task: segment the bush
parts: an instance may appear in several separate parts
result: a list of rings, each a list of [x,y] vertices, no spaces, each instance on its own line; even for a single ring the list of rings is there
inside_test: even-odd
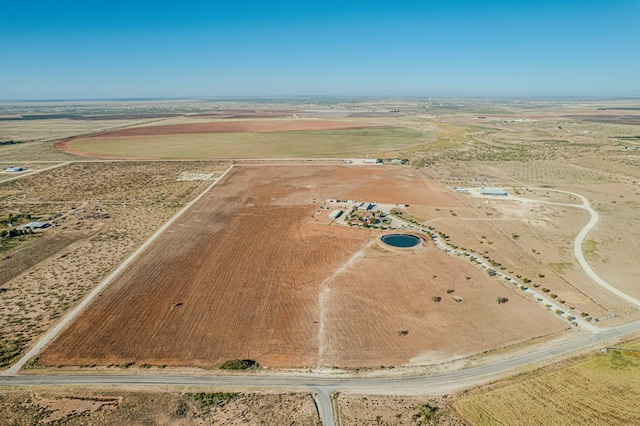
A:
[[[447,289],[446,292],[448,294],[450,294],[454,292],[456,290],[452,289]]]
[[[503,297],[499,297],[496,299],[498,304],[502,304],[508,302],[508,298]]]
[[[219,369],[234,370],[239,370],[256,369],[260,366],[257,361],[248,359],[231,359],[233,360],[228,360],[219,366]]]
[[[186,415],[187,410],[187,406],[185,402],[180,402],[177,406],[174,413],[175,413],[176,417],[185,417]]]
[[[433,296],[432,299],[435,302],[439,302],[443,299],[439,296]]]
[[[186,394],[187,397],[189,397],[195,401],[198,402],[201,408],[205,408],[214,406],[217,407],[222,407],[229,402],[238,396],[238,393],[213,392],[211,393],[202,393]]]

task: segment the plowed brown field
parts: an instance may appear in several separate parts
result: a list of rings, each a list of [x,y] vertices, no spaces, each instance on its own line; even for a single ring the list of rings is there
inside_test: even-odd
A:
[[[188,134],[226,133],[243,132],[272,132],[295,131],[324,130],[373,128],[390,127],[384,126],[365,125],[346,121],[308,120],[242,120],[238,121],[212,122],[137,127],[95,134],[91,137],[120,137],[143,136],[154,136]]]
[[[252,358],[270,367],[331,365],[372,367],[413,362],[428,363],[456,355],[466,355],[558,331],[565,326],[551,314],[513,291],[508,284],[493,279],[464,260],[446,255],[428,243],[412,250],[385,250],[376,240],[380,232],[314,223],[310,218],[324,199],[331,198],[436,206],[459,207],[461,201],[411,169],[402,167],[310,166],[236,166],[224,179],[171,227],[110,286],[107,291],[40,355],[41,365],[115,364],[134,361],[139,364],[211,367],[231,358]],[[496,296],[508,296],[509,303],[497,305]],[[437,304],[430,299],[437,294],[444,299]],[[455,302],[451,296],[459,296],[463,301]]]

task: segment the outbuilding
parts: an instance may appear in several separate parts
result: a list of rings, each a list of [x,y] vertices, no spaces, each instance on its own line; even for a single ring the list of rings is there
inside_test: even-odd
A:
[[[39,229],[46,228],[47,228],[51,225],[47,222],[31,222],[24,225],[23,228]]]
[[[480,189],[480,195],[495,196],[507,196],[508,194],[507,192],[501,189],[491,188],[484,188]]]
[[[329,214],[329,218],[334,219],[335,219],[341,216],[343,212],[343,211],[338,209],[333,211]]]
[[[6,173],[13,173],[25,171],[25,168],[21,167],[16,167],[12,166],[4,169]]]

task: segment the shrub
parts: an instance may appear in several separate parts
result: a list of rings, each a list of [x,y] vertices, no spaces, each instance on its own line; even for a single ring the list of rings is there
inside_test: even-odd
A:
[[[248,359],[231,359],[233,360],[228,360],[219,366],[219,369],[234,370],[239,370],[256,369],[260,366],[257,361]]]
[[[496,299],[498,304],[502,304],[508,302],[508,298],[504,297],[499,297]]]
[[[454,292],[456,290],[452,289],[447,289],[446,292],[448,294],[450,294]]]
[[[443,299],[439,296],[434,296],[431,298],[435,303],[436,301],[436,303],[441,301]]]
[[[186,394],[187,397],[189,397],[195,401],[198,402],[201,408],[205,408],[214,406],[217,407],[222,407],[229,402],[238,396],[238,393],[213,392],[211,393],[202,393]]]
[[[177,406],[174,413],[175,413],[176,417],[184,417],[186,416],[187,406],[185,402],[179,402]]]

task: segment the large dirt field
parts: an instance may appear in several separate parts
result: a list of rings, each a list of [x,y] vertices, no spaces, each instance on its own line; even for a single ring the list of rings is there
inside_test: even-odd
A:
[[[424,142],[425,133],[414,129],[354,121],[298,120],[259,120],[200,122],[189,121],[181,124],[147,125],[109,132],[100,133],[85,137],[65,139],[56,143],[57,148],[66,153],[103,158],[209,159],[220,158],[338,157],[348,155],[373,155],[381,150],[409,147]]]
[[[384,126],[370,125],[347,121],[307,120],[296,120],[285,119],[281,120],[257,120],[215,121],[198,123],[163,125],[136,127],[100,133],[90,136],[95,138],[110,137],[155,136],[187,134],[229,133],[242,132],[276,132],[322,130],[377,128]]]
[[[40,365],[104,365],[134,362],[138,364],[211,367],[231,358],[251,358],[268,367],[309,367],[314,366],[375,367],[386,365],[435,363],[558,332],[567,327],[553,315],[514,291],[504,280],[495,280],[468,262],[447,255],[427,241],[416,249],[401,251],[384,249],[377,241],[380,232],[316,223],[312,215],[326,198],[335,198],[429,206],[464,207],[464,203],[410,168],[386,166],[236,166],[220,183],[155,242],[103,295],[40,355]],[[497,296],[509,297],[509,303],[496,304]],[[433,302],[432,296],[442,296],[442,302]]]
[[[0,368],[10,364],[29,344],[63,317],[66,312],[82,300],[86,294],[157,229],[158,223],[164,223],[181,207],[209,186],[214,176],[219,176],[229,165],[221,162],[171,162],[151,163],[121,162],[97,162],[93,163],[74,163],[0,184],[0,233],[9,229],[7,223],[12,221],[16,228],[35,219],[59,224],[24,236],[9,238],[0,236]],[[188,180],[202,175],[211,177],[205,180]]]

